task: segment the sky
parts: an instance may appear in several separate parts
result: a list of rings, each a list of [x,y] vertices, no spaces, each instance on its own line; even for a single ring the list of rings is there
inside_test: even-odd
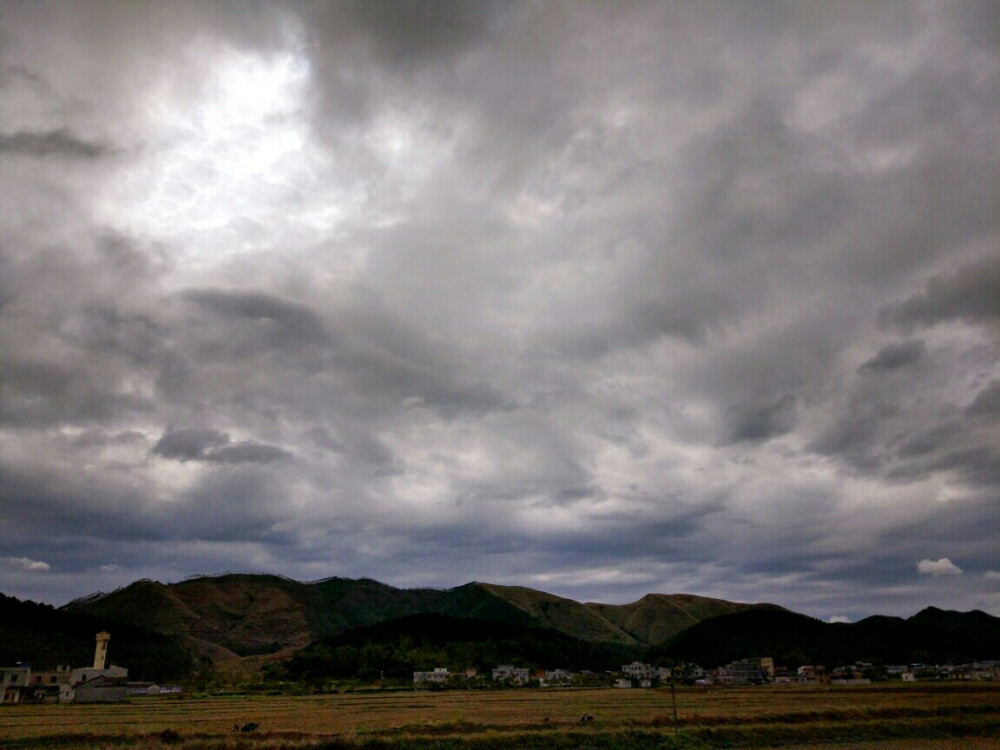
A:
[[[0,2],[0,592],[54,604],[149,577],[164,582],[227,571],[272,572],[300,580],[369,577],[400,587],[453,587],[473,580],[532,587],[581,601],[627,603],[653,591],[775,603],[825,620],[913,614],[926,606],[1000,613],[1000,10],[996,2],[486,2]]]

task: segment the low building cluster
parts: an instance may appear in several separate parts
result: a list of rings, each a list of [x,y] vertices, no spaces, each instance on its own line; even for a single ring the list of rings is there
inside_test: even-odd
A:
[[[567,686],[573,684],[584,676],[594,674],[586,671],[579,673],[563,669],[547,669],[532,670],[528,668],[511,665],[500,665],[491,670],[490,677],[494,685],[509,686],[524,686],[534,682],[541,686]],[[471,668],[458,672],[453,672],[446,668],[439,667],[429,671],[414,671],[413,676],[414,685],[432,686],[453,683],[467,683],[472,680],[480,679],[476,669]]]
[[[0,704],[15,704],[29,702],[58,703],[103,703],[124,701],[128,695],[157,695],[180,694],[181,688],[175,685],[155,685],[151,683],[128,683],[128,669],[114,665],[106,666],[107,647],[111,636],[103,631],[96,636],[94,666],[74,669],[68,666],[59,666],[54,670],[33,670],[30,664],[20,663],[12,667],[0,667]]]
[[[758,685],[769,684],[775,681],[775,667],[772,657],[759,657],[739,660],[728,664],[715,670],[714,683],[728,685]]]
[[[448,681],[451,672],[446,668],[436,668],[430,671],[420,671],[414,672],[414,683],[440,684]]]
[[[500,665],[490,671],[492,685],[513,687],[536,685],[541,687],[599,685],[621,688],[647,688],[671,682],[680,684],[699,685],[755,686],[773,684],[800,685],[819,684],[848,685],[868,684],[874,680],[897,679],[908,681],[919,679],[958,680],[1000,680],[1000,661],[976,662],[972,664],[932,666],[917,664],[880,667],[868,662],[858,662],[829,669],[822,665],[803,665],[794,670],[775,665],[772,657],[753,657],[735,661],[709,671],[692,664],[679,667],[661,667],[636,661],[622,666],[619,672],[594,673],[584,669],[578,672],[562,669],[532,669],[510,665]],[[460,684],[466,686],[477,679],[486,685],[485,676],[479,676],[473,668],[456,673],[441,666],[431,671],[413,672],[414,685],[428,687]]]
[[[969,663],[955,664],[931,665],[920,663],[905,665],[890,665],[883,668],[888,677],[898,677],[905,681],[928,680],[981,681],[1000,681],[1000,660],[983,660]]]
[[[496,682],[506,683],[519,686],[527,684],[530,678],[530,670],[526,668],[520,668],[509,665],[501,665],[492,670],[492,679]]]

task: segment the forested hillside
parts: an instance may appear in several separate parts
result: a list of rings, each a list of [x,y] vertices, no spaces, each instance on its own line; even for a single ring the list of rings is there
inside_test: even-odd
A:
[[[459,618],[433,613],[423,613],[359,629],[324,639],[296,653],[285,667],[285,674],[294,679],[355,678],[365,681],[381,678],[411,680],[414,671],[428,671],[438,667],[461,669],[472,667],[482,674],[503,663],[532,668],[561,668],[575,670],[617,670],[623,662],[638,657],[638,650],[620,645],[591,643],[545,628],[532,627],[474,618]]]

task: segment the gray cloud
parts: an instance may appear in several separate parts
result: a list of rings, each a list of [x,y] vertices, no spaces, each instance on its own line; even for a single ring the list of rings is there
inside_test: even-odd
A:
[[[289,453],[277,447],[248,441],[231,444],[229,435],[212,429],[182,429],[165,432],[150,452],[155,455],[184,462],[190,460],[220,463],[267,463],[288,458]]]
[[[913,364],[918,361],[925,351],[925,341],[918,339],[896,343],[887,344],[880,348],[876,355],[861,365],[857,371],[861,374],[890,371]]]
[[[330,338],[322,319],[305,305],[287,301],[266,293],[218,290],[192,290],[183,294],[184,298],[205,310],[235,324],[245,323],[253,328],[271,346],[279,347],[313,343],[318,344],[328,343]]]
[[[729,426],[728,442],[761,441],[768,440],[787,433],[794,429],[797,415],[797,400],[793,394],[784,394],[776,402],[765,404],[746,404],[734,405],[727,408],[726,415]]]
[[[236,444],[224,446],[210,450],[205,453],[206,460],[224,463],[268,463],[289,458],[289,453],[277,447],[250,442],[242,442]]]
[[[5,592],[57,601],[143,576],[165,579],[222,569],[267,569],[302,578],[364,574],[402,585],[454,585],[467,578],[530,585],[585,599],[627,600],[655,590],[774,601],[823,617],[912,612],[927,604],[999,612],[1000,602],[976,586],[993,564],[998,422],[996,136],[1000,66],[992,4],[584,3],[178,3],[147,5],[20,3],[5,5],[0,87],[8,115],[0,141],[0,365],[0,542],[9,560],[44,561],[50,569],[5,568]],[[920,576],[915,562],[959,560],[965,576]]]
[[[1000,380],[992,380],[989,385],[977,394],[971,404],[966,408],[965,413],[967,417],[976,417],[981,415],[987,417],[1000,414]]]
[[[880,320],[904,330],[912,330],[916,327],[932,326],[943,321],[956,319],[977,323],[991,323],[1000,318],[1000,295],[996,294],[1000,286],[1000,256],[988,256],[962,267],[952,274],[935,276],[927,282],[926,291],[885,307],[880,312]]]
[[[130,411],[144,412],[149,410],[149,402],[141,396],[121,391],[115,384],[102,381],[100,370],[82,371],[71,363],[11,359],[3,364],[4,389],[0,393],[0,422],[13,427],[39,428],[50,427],[69,421],[80,424],[95,424],[112,418],[117,414]]]
[[[229,436],[216,430],[206,429],[185,429],[165,432],[153,448],[152,453],[164,457],[182,461],[204,459],[207,450],[226,445],[229,441]]]
[[[447,58],[474,46],[485,38],[492,17],[503,8],[502,4],[491,2],[455,2],[436,0],[416,6],[395,3],[390,0],[350,0],[333,6],[317,3],[309,7],[310,19],[322,29],[324,41],[338,41],[344,38],[360,38],[370,43],[378,60],[391,68],[405,70],[442,57]]]
[[[66,129],[59,129],[54,131],[44,132],[34,132],[24,131],[8,134],[0,134],[0,154],[20,155],[39,158],[50,157],[72,158],[90,160],[106,156],[110,150],[101,144],[80,139]]]

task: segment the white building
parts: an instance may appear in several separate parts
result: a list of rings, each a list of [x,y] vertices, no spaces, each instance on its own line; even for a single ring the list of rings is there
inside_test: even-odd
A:
[[[432,671],[415,671],[413,679],[415,684],[425,683],[440,684],[445,683],[449,677],[449,670],[446,668],[436,668]]]
[[[70,674],[69,681],[60,685],[59,702],[117,702],[125,699],[128,669],[114,665],[106,666],[107,651],[110,634],[101,631],[96,637],[95,657],[92,667],[74,669]]]
[[[651,679],[658,676],[658,670],[650,665],[640,662],[633,662],[633,663],[622,666],[622,672],[625,677],[637,679]]]
[[[545,675],[541,682],[542,686],[561,685],[568,685],[572,683],[575,673],[564,669],[545,670]]]

